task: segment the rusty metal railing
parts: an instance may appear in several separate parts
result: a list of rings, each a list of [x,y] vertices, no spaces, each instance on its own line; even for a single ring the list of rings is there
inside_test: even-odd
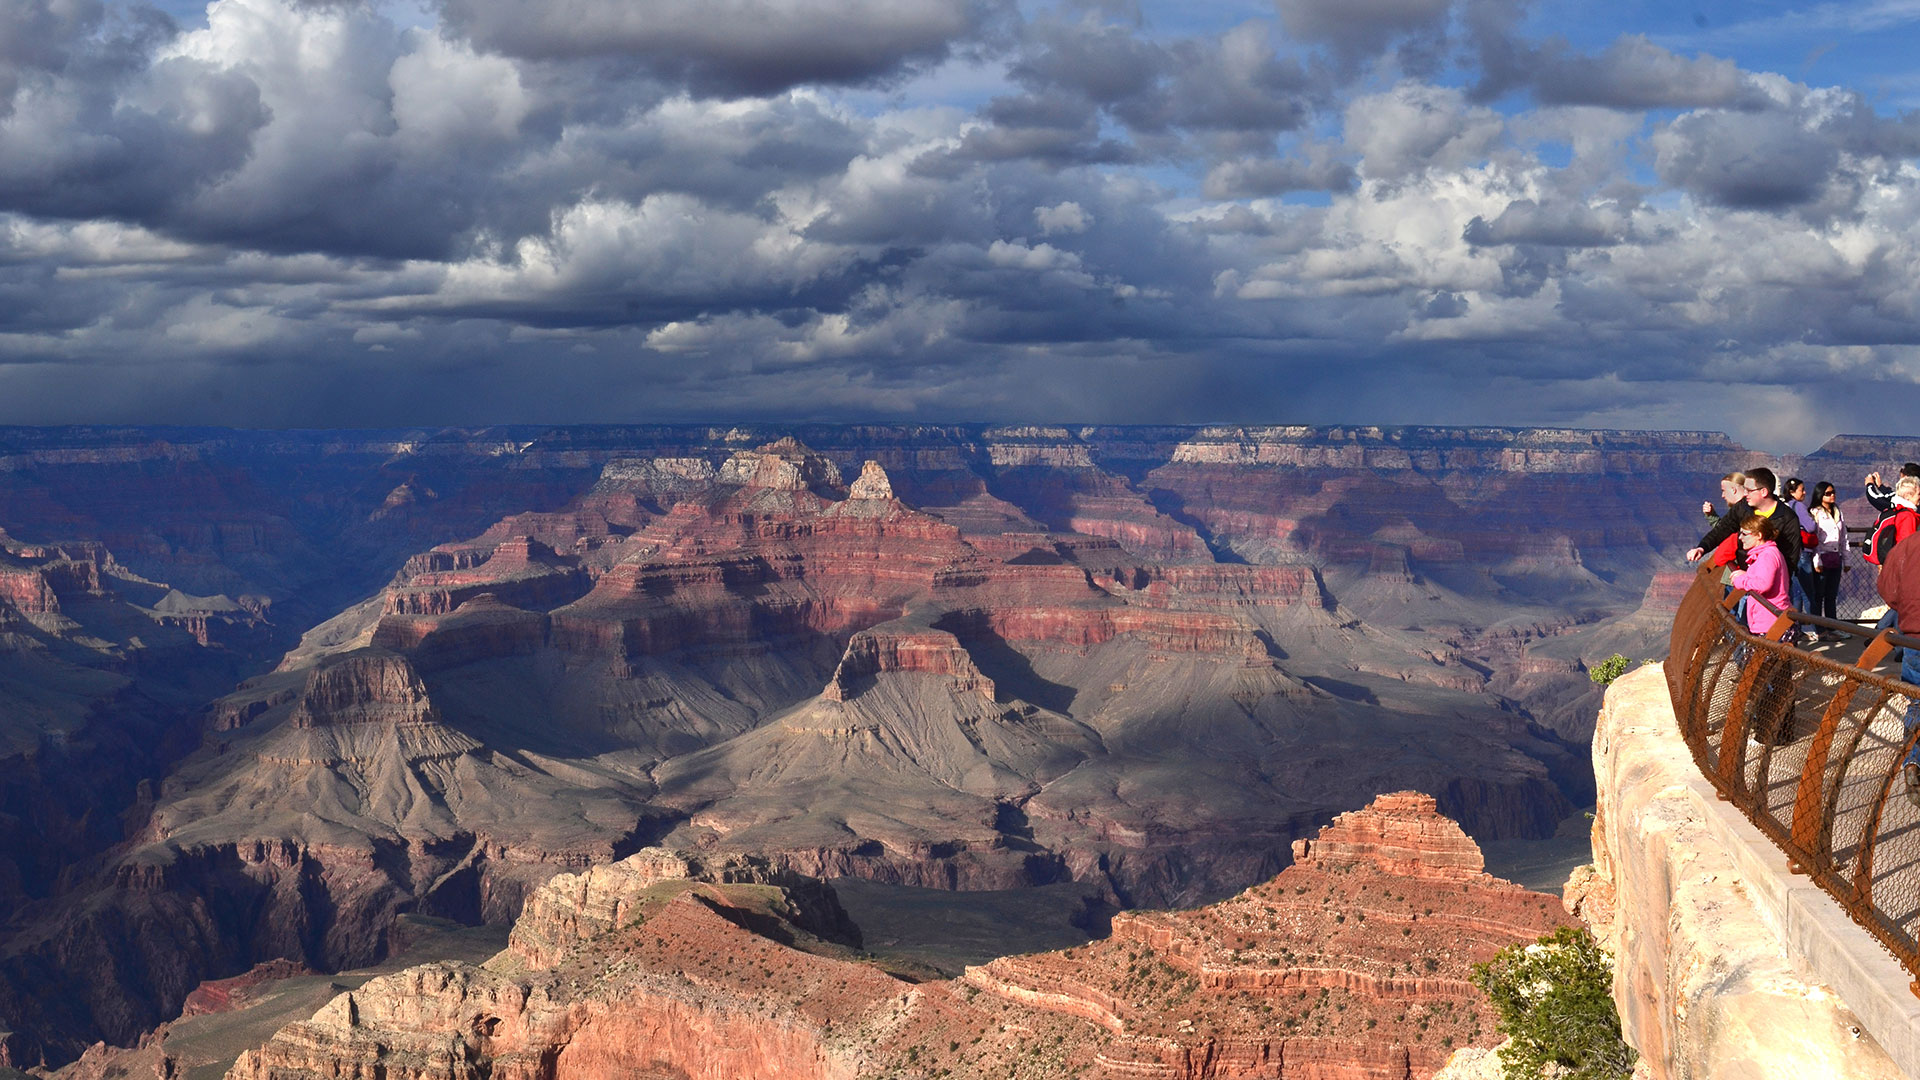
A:
[[[1848,527],[1848,543],[1844,552],[1843,572],[1836,598],[1836,613],[1841,620],[1873,622],[1866,614],[1883,603],[1875,588],[1877,574],[1873,566],[1865,562],[1860,549],[1871,530],[1868,526]]]
[[[1791,872],[1809,875],[1920,980],[1920,799],[1909,797],[1900,770],[1920,731],[1908,732],[1904,719],[1910,707],[1920,719],[1920,688],[1874,672],[1896,647],[1920,648],[1920,640],[1868,631],[1788,611],[1764,637],[1750,634],[1733,612],[1743,592],[1726,595],[1715,571],[1701,570],[1675,616],[1666,673],[1682,736],[1706,778],[1787,855]],[[1854,635],[1861,654],[1851,663],[1781,641],[1796,623]]]

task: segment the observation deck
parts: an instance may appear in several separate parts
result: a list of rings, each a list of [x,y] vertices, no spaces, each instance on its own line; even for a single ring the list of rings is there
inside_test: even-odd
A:
[[[1655,1077],[1920,1078],[1920,800],[1908,799],[1898,766],[1920,733],[1907,731],[1902,719],[1920,689],[1899,681],[1894,647],[1920,647],[1920,641],[1789,612],[1766,637],[1751,635],[1733,613],[1741,595],[1726,593],[1715,571],[1701,570],[1676,614],[1668,661],[1626,675],[1610,688],[1597,725],[1593,750],[1599,798],[1594,829],[1595,879],[1568,889],[1618,960],[1614,991],[1625,1031]],[[1809,649],[1781,641],[1792,625],[1817,624],[1825,641]]]

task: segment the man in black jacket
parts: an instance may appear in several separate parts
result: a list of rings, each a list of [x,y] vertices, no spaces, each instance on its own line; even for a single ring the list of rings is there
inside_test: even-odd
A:
[[[1687,553],[1687,562],[1694,562],[1738,531],[1742,521],[1755,514],[1769,517],[1777,513],[1785,515],[1775,541],[1788,568],[1797,566],[1801,547],[1797,517],[1791,508],[1774,497],[1775,475],[1768,467],[1756,466],[1745,471],[1744,499],[1730,508],[1701,539],[1699,545]]]
[[[1865,495],[1870,505],[1883,517],[1892,511],[1894,493],[1893,486],[1882,485],[1880,472],[1868,473],[1865,479]],[[1898,476],[1910,476],[1920,479],[1920,463],[1906,462],[1901,467]]]

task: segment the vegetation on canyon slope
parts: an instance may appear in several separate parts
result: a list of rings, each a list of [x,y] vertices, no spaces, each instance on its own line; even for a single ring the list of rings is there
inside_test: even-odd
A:
[[[1590,668],[1589,677],[1592,682],[1603,686],[1608,685],[1625,673],[1630,662],[1627,657],[1619,653],[1615,653]]]
[[[1498,1031],[1512,1040],[1499,1052],[1507,1080],[1532,1080],[1549,1075],[1570,1080],[1624,1080],[1632,1074],[1637,1053],[1623,1041],[1619,1016],[1611,995],[1612,959],[1584,928],[1562,927],[1531,945],[1505,947],[1492,961],[1475,965],[1472,981],[1485,992],[1500,1017]]]

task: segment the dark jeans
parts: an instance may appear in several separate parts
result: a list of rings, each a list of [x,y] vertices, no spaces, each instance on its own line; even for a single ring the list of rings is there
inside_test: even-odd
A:
[[[1830,570],[1816,571],[1813,575],[1813,584],[1811,590],[1814,605],[1811,612],[1830,619],[1837,619],[1837,596],[1841,586],[1843,570],[1839,565]]]
[[[1879,619],[1874,628],[1876,635],[1881,631],[1892,629],[1896,634],[1901,632],[1898,625],[1897,613],[1889,607]],[[1890,652],[1888,659],[1901,664],[1903,673],[1905,670],[1907,650],[1895,646]]]
[[[1811,574],[1811,554],[1803,550],[1800,554],[1798,564],[1789,575],[1790,595],[1790,604],[1793,609],[1802,612],[1811,612],[1810,602],[1811,590],[1809,586]]]
[[[1920,686],[1920,649],[1909,649],[1903,651],[1900,676],[1902,680]],[[1903,722],[1906,732],[1911,735],[1916,726],[1920,726],[1920,701],[1910,700],[1903,716]],[[1920,763],[1920,743],[1916,743],[1903,760],[1908,763]]]

